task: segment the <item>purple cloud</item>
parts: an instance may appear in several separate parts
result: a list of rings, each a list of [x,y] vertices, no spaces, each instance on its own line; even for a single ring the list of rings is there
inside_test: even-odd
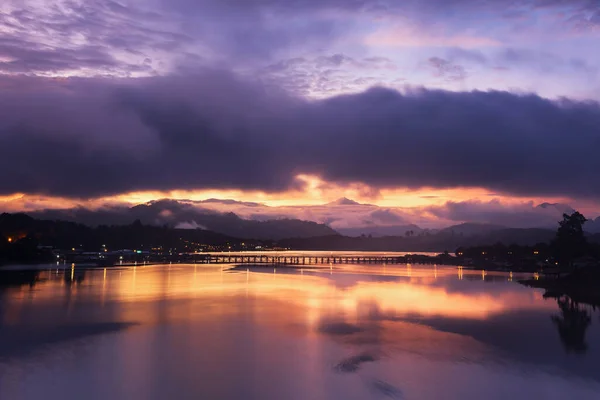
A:
[[[535,227],[555,227],[561,218],[563,213],[571,213],[574,211],[569,205],[544,203],[537,205],[531,202],[512,204],[503,203],[499,200],[495,199],[487,202],[478,201],[448,202],[443,205],[427,207],[426,210],[438,218],[445,220],[459,222],[470,222],[485,223],[510,227],[528,228]]]
[[[501,89],[540,90],[543,95],[569,95],[579,97],[596,97],[600,59],[591,50],[596,39],[599,8],[597,2],[588,0],[550,1],[543,0],[495,1],[465,0],[404,1],[386,0],[301,0],[220,0],[130,1],[94,0],[76,2],[68,0],[25,2],[18,0],[5,0],[0,18],[0,73],[52,76],[146,76],[191,73],[202,67],[233,70],[300,94],[317,98],[360,91],[376,85],[398,88],[405,83],[453,89]],[[400,42],[421,43],[419,47],[405,51],[369,44],[369,37],[379,34]],[[445,55],[449,47],[472,46],[469,62]],[[541,74],[545,77],[558,75],[568,82],[558,87],[531,80]],[[415,71],[415,64],[429,59],[435,75]],[[547,51],[557,51],[559,61],[547,62]],[[521,54],[510,54],[515,44],[522,45]],[[471,68],[470,63],[480,65],[491,59],[486,68]],[[489,55],[489,45],[497,49],[498,55]],[[498,77],[499,68],[511,72]]]
[[[0,193],[20,192],[86,197],[140,190],[234,188],[273,191],[286,190],[298,185],[297,174],[321,175],[325,180],[338,183],[361,182],[375,189],[389,187],[484,187],[496,192],[529,195],[560,195],[598,198],[600,193],[595,182],[600,161],[595,152],[599,144],[600,106],[594,102],[552,101],[533,95],[518,95],[502,92],[449,92],[420,89],[404,93],[383,89],[310,102],[229,74],[210,71],[195,75],[112,81],[101,79],[75,79],[64,81],[36,78],[5,78],[0,81],[5,88],[0,95],[0,169],[11,172],[0,176]]]
[[[455,64],[447,60],[437,57],[431,57],[428,61],[429,67],[434,71],[434,76],[442,78],[449,81],[461,81],[467,78],[467,73],[464,67],[460,65]]]

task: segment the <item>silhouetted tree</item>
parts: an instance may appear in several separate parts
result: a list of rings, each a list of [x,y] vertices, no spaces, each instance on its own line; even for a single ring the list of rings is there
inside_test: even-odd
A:
[[[588,247],[583,228],[583,226],[587,220],[582,214],[576,211],[570,215],[563,213],[563,220],[559,222],[559,227],[557,231],[556,237],[552,243],[553,252],[557,260],[561,263],[567,264],[571,266],[574,260],[579,257],[585,255]]]

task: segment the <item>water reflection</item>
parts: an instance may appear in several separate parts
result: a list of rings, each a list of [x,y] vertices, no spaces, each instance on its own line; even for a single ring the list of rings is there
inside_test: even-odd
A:
[[[46,270],[10,278],[0,271],[0,281],[13,281],[0,290],[0,398],[19,400],[41,398],[133,399],[196,398],[294,399],[445,398],[597,398],[600,388],[600,373],[595,365],[600,357],[600,328],[591,322],[596,310],[566,298],[545,299],[541,292],[516,284],[517,275],[439,267],[350,265],[300,269],[190,265],[170,265],[90,270],[71,268]]]
[[[565,349],[570,352],[583,353],[589,348],[586,342],[586,333],[591,324],[592,320],[590,314],[584,305],[575,302],[567,296],[562,296],[557,299],[557,303],[560,310],[560,315],[556,315],[552,316],[552,321],[556,326]]]
[[[25,285],[33,286],[38,280],[40,273],[39,271],[31,270],[26,271],[0,271],[0,294],[3,289],[14,287],[19,287]]]

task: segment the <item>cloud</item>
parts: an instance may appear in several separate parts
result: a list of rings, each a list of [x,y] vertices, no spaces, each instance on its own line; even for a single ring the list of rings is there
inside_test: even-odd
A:
[[[165,69],[166,53],[177,51],[184,52],[187,45],[193,40],[165,17],[134,2],[127,6],[110,0],[74,1],[68,0],[27,2],[7,0],[0,14],[0,31],[3,37],[0,41],[0,73],[28,73],[46,75],[68,74],[87,75],[109,74],[115,76],[126,76],[137,73],[152,74],[155,69]]]
[[[22,74],[43,76],[134,77],[191,73],[206,67],[232,70],[304,96],[322,98],[344,93],[355,93],[372,86],[398,87],[406,83],[456,89],[479,88],[534,90],[548,96],[567,95],[583,98],[597,97],[598,60],[594,52],[597,16],[600,11],[597,2],[584,0],[556,1],[535,0],[503,1],[461,0],[406,1],[386,0],[307,0],[299,1],[277,0],[130,0],[124,1],[102,0],[5,0],[0,7],[0,74]],[[481,53],[499,52],[516,44],[522,45],[529,56],[518,56],[521,60],[490,62],[487,68],[471,68],[471,64],[444,54],[449,47]],[[435,62],[436,80],[414,65],[428,57]],[[561,63],[549,64],[543,53],[553,50],[560,54]],[[560,84],[553,83],[558,76]]]
[[[488,223],[502,226],[523,228],[540,227],[555,227],[557,223],[562,217],[563,213],[573,213],[572,208],[566,205],[544,203],[536,206],[533,202],[509,203],[503,202],[497,199],[485,202],[475,200],[460,202],[447,201],[444,205],[427,207],[426,211],[438,218],[450,221],[461,222],[467,222]]]
[[[395,86],[397,76],[395,72],[398,68],[392,60],[384,57],[375,57],[353,58],[341,53],[313,57],[297,57],[281,60],[266,66],[262,71],[262,80],[277,86],[280,86],[293,93],[316,97],[330,96],[344,92],[355,92],[366,86]]]
[[[206,71],[194,75],[115,80],[83,79],[2,78],[0,98],[0,167],[4,172],[0,177],[0,194],[24,193],[87,198],[133,191],[206,188],[256,190],[270,192],[285,191],[307,184],[297,179],[300,174],[315,175],[335,184],[361,184],[372,189],[399,187],[418,188],[483,187],[495,192],[523,195],[552,195],[599,198],[600,192],[595,183],[600,166],[596,151],[599,145],[600,107],[597,103],[567,100],[552,101],[533,95],[518,95],[505,92],[452,92],[418,89],[401,92],[381,88],[312,102],[287,95],[281,91],[222,72]]]
[[[268,206],[264,204],[225,200],[221,201],[214,199],[207,201],[189,202],[205,210],[211,210],[224,213],[232,212],[243,218],[254,220],[263,221],[288,218],[305,220],[328,224],[334,229],[374,226],[395,226],[401,224],[406,224],[406,219],[422,222],[424,219],[420,217],[421,209],[390,208],[381,208],[375,205],[359,203],[347,198],[342,198],[336,201],[318,205],[292,206]]]
[[[199,224],[194,221],[188,221],[190,222],[185,222],[177,224],[175,227],[177,229],[193,229],[191,230],[197,229],[206,230],[208,229],[204,226]]]
[[[43,73],[50,72],[55,73],[66,70],[71,71],[75,70],[90,69],[98,70],[107,69],[111,69],[120,67],[120,63],[102,47],[96,46],[82,46],[76,49],[62,49],[58,51],[54,49],[45,48],[32,43],[20,42],[6,43],[10,41],[0,40],[0,53],[4,61],[0,61],[0,71],[12,73]],[[143,70],[144,66],[135,67],[131,66],[131,70]]]
[[[399,223],[406,223],[405,219],[390,209],[382,209],[371,212],[370,216],[374,224],[381,225],[379,224],[387,225]]]
[[[408,30],[404,28],[395,28],[390,30],[384,29],[371,35],[366,38],[366,43],[375,46],[402,47],[462,47],[467,48],[490,47],[500,46],[502,42],[488,37],[466,36],[461,35],[453,36],[424,35],[414,30]]]
[[[467,73],[464,67],[460,65],[455,64],[447,60],[437,57],[431,57],[428,61],[429,67],[434,71],[434,76],[442,78],[449,81],[461,81],[467,78]]]

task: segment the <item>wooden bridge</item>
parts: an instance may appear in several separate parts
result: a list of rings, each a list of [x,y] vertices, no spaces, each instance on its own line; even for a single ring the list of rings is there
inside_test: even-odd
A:
[[[341,264],[404,264],[408,263],[419,264],[445,264],[445,260],[435,257],[415,255],[397,256],[384,256],[380,255],[372,256],[355,256],[351,255],[347,256],[342,255],[320,256],[298,255],[239,255],[217,254],[198,254],[196,255],[190,255],[191,259],[187,260],[197,263],[216,264],[268,264],[283,265],[318,265]]]

